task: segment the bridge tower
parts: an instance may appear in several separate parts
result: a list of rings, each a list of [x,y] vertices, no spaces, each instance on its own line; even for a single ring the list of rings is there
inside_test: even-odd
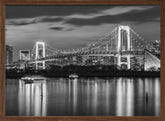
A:
[[[122,63],[123,64],[127,65],[127,69],[128,69],[132,68],[130,67],[131,65],[130,61],[131,57],[130,55],[121,55],[121,52],[126,51],[131,51],[132,49],[132,44],[131,40],[130,27],[128,26],[118,26],[117,37],[117,52],[119,52],[119,54],[117,56],[117,65],[121,67]]]
[[[37,41],[35,45],[36,49],[35,47],[35,60],[43,58],[47,57],[46,56],[45,42],[43,41]],[[45,69],[45,61],[43,61],[37,62],[36,60],[36,70],[39,69]]]

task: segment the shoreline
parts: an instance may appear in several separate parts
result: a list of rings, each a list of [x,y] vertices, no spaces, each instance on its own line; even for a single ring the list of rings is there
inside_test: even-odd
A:
[[[89,72],[83,73],[77,72],[76,74],[80,77],[144,77],[142,78],[147,77],[160,77],[160,72],[153,72],[137,71],[114,71],[112,72],[96,72],[90,73],[92,72],[88,73]],[[70,74],[73,74],[71,73],[61,73],[63,72],[59,73],[60,72],[56,73],[49,73],[51,72],[44,73],[40,72],[42,73],[8,73],[4,74],[7,75],[4,77],[9,78],[20,78],[25,76],[40,75],[44,76],[45,77],[62,77],[66,78],[69,77]]]

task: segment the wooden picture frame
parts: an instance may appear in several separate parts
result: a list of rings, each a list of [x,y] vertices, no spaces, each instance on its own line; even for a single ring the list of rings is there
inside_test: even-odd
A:
[[[106,120],[115,121],[164,121],[165,119],[165,75],[164,77],[165,69],[165,1],[163,0],[113,0],[0,0],[0,121],[65,121],[98,121],[108,121]],[[161,78],[161,107],[160,116],[130,116],[132,117],[126,116],[128,117],[118,116],[58,116],[50,117],[52,116],[44,117],[32,117],[34,116],[29,117],[17,116],[19,117],[11,116],[5,116],[5,5],[160,5],[161,11]]]

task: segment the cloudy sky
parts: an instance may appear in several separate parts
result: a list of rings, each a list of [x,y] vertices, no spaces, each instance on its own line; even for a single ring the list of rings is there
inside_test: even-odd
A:
[[[49,45],[54,48],[63,50],[71,48],[71,49],[75,48],[80,48],[85,47],[88,43],[93,42],[97,40],[101,37],[109,33],[118,25],[128,25],[140,35],[147,41],[160,40],[160,6],[58,6],[13,6],[9,5],[11,6],[6,6],[6,15],[5,24],[6,34],[5,39],[7,44],[13,45],[14,51],[14,60],[17,60],[19,56],[19,49],[32,49],[35,41],[39,40],[43,40]]]

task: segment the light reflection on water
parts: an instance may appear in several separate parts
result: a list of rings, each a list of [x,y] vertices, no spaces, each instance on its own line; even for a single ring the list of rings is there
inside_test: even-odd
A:
[[[25,82],[21,80],[19,80],[19,84],[18,97],[18,101],[19,113],[20,117],[21,115],[32,116],[30,115],[39,116],[46,116],[46,97],[47,99],[46,91],[47,93],[46,88],[46,81],[44,80],[43,79],[41,83],[41,81],[36,83],[37,82],[29,84],[25,84]]]
[[[6,82],[6,115],[11,116],[96,116],[94,115],[103,116],[160,116],[160,78],[126,78],[120,77],[122,78],[82,78],[70,80],[67,78],[47,78],[47,80],[43,80],[33,83],[27,84],[23,81],[19,79],[7,79]]]

